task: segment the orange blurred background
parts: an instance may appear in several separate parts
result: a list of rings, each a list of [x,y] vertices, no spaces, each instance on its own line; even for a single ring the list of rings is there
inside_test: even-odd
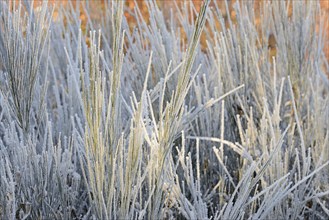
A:
[[[320,19],[324,19],[322,20],[325,21],[325,46],[324,50],[327,60],[329,60],[329,14],[329,0],[320,0],[321,9],[321,13],[318,18],[317,27],[317,32],[319,29]],[[91,14],[92,18],[97,19],[101,15],[100,10],[104,9],[104,0],[90,0]],[[148,15],[148,10],[145,1],[147,0],[136,0],[138,1],[130,0],[126,0],[125,5],[128,6],[132,11],[137,3],[139,7],[146,18]],[[169,8],[175,7],[173,0],[157,0],[159,8],[163,10],[164,15],[169,15]],[[67,5],[71,2],[74,6],[77,1],[81,2],[81,0],[53,0],[49,0],[50,3],[56,5],[57,8],[60,4]],[[233,4],[238,0],[228,0],[230,13],[232,20],[234,21],[235,12],[233,10]],[[226,15],[225,4],[225,0],[216,0],[218,5],[222,11],[224,17]],[[195,6],[196,10],[199,10],[202,4],[203,0],[191,0],[186,2],[192,2]],[[124,13],[132,27],[134,25],[134,21],[132,17],[128,13]],[[258,9],[264,0],[255,0],[255,11]],[[82,23],[85,23],[87,18],[82,12],[80,16]],[[35,6],[38,6],[41,2],[41,0],[35,0]],[[255,22],[257,24],[261,23],[261,18],[258,17]],[[275,39],[269,39],[269,44],[275,42]],[[178,0],[177,3],[180,4],[184,2],[183,0]],[[56,18],[56,10],[54,15]]]

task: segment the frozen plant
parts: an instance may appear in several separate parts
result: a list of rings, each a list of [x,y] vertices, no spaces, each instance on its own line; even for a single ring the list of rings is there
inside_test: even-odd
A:
[[[328,63],[323,50],[327,37],[324,33],[324,20],[317,18],[321,14],[320,1],[264,1],[256,8],[253,1],[204,1],[198,10],[191,2],[173,1],[169,12],[155,1],[142,2],[143,7],[128,8],[126,2],[118,0],[104,0],[97,8],[99,16],[95,17],[93,1],[77,1],[53,6],[44,0],[37,10],[30,1],[18,2],[0,1],[0,219],[306,219],[329,219],[329,132]],[[257,23],[259,15],[264,19]]]

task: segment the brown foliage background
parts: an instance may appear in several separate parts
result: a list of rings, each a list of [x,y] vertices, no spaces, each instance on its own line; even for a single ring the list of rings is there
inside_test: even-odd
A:
[[[321,18],[324,22],[325,28],[324,35],[325,33],[325,46],[324,50],[327,60],[329,60],[329,0],[320,0],[321,12],[319,15],[317,25],[317,31],[319,31],[320,22]],[[99,11],[104,9],[104,0],[90,0],[91,11],[91,15],[93,19],[100,19],[100,15]],[[148,15],[148,10],[146,4],[146,0],[126,0],[126,5],[129,9],[133,10],[136,5],[137,4],[147,19]],[[169,15],[170,8],[175,8],[175,4],[173,0],[157,0],[158,5],[163,11],[165,15]],[[77,2],[81,3],[81,0],[50,0],[49,3],[55,5],[55,9],[56,8],[61,5],[66,6],[71,3],[74,7]],[[203,1],[201,0],[189,0],[191,1],[176,0],[178,5],[185,3],[183,2],[192,3],[195,5],[196,10],[199,10]],[[233,5],[238,0],[228,0],[229,9],[231,18],[234,22],[236,14],[233,10]],[[224,17],[228,15],[225,9],[225,0],[216,0],[222,12]],[[275,55],[275,40],[273,36],[269,40],[269,45],[272,49],[271,55]],[[265,0],[255,0],[255,8],[256,16],[259,8]],[[135,25],[134,19],[129,13],[125,13],[131,27]],[[85,15],[81,13],[80,17],[84,23],[87,19]],[[262,19],[258,16],[255,21],[256,24],[259,25]],[[37,0],[35,6],[36,8],[41,2],[41,0]],[[201,39],[201,43],[204,44],[205,39]],[[56,9],[53,16],[56,17]],[[305,1],[303,0],[295,0],[298,1]]]

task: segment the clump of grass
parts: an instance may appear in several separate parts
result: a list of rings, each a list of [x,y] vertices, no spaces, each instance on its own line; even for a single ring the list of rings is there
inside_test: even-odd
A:
[[[41,107],[43,104],[46,83],[45,79],[48,71],[47,64],[48,56],[42,56],[47,52],[49,41],[48,33],[51,16],[49,14],[45,1],[39,13],[35,13],[32,9],[33,5],[23,8],[21,4],[17,5],[8,1],[1,4],[1,36],[0,38],[2,66],[4,73],[3,83],[1,90],[3,96],[8,104],[8,107],[13,113],[17,119],[16,121],[25,133],[30,127],[31,113],[37,98],[40,100],[37,111],[42,111]],[[41,93],[37,95],[38,91],[37,86],[41,87]],[[45,86],[39,85],[40,80]]]
[[[102,21],[92,19],[89,3],[78,3],[56,8],[57,18],[51,19],[46,0],[38,13],[29,3],[24,6],[0,2],[1,101],[0,107],[0,196],[0,218],[9,219],[170,219],[272,219],[299,219],[304,218],[325,219],[329,217],[328,145],[329,135],[329,114],[328,81],[325,75],[327,62],[323,55],[323,33],[315,31],[316,16],[319,12],[319,1],[295,2],[264,2],[258,14],[266,14],[258,27],[255,23],[254,5],[250,2],[237,2],[234,6],[235,19],[231,20],[228,2],[224,2],[227,11],[225,16],[218,2],[205,1],[198,12],[189,2],[178,6],[165,16],[154,1],[146,2],[149,18],[144,18],[138,6],[132,12],[125,8],[123,1],[105,1]],[[132,29],[124,15],[126,11],[134,17],[137,25]],[[83,12],[87,19],[83,27],[79,17]],[[201,36],[205,42],[200,43]]]

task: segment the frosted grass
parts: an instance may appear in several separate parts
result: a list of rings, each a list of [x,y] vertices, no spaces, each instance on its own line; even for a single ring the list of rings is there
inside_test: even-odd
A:
[[[218,2],[205,1],[198,12],[191,3],[177,4],[166,17],[154,1],[145,2],[150,15],[146,19],[138,7],[131,11],[120,1],[106,1],[99,20],[93,20],[89,2],[55,8],[56,16],[52,16],[54,9],[45,1],[36,11],[30,1],[15,5],[3,0],[0,4],[0,159],[0,219],[305,219],[327,219],[329,215],[329,133],[328,62],[323,55],[324,31],[315,32],[316,17],[321,11],[318,1],[276,1],[263,3],[258,12],[265,15],[260,25],[256,25],[252,2],[245,1],[234,3],[235,19],[231,21],[230,12],[222,11]],[[136,22],[136,27],[131,28],[125,16],[127,11]],[[268,42],[275,37],[275,54]],[[82,11],[87,19],[84,25],[79,17]]]

